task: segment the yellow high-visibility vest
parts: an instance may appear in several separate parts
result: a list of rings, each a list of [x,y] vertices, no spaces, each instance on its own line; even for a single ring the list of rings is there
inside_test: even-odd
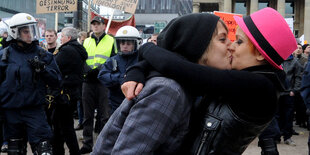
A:
[[[106,34],[100,41],[97,46],[94,38],[90,37],[86,39],[85,40],[83,44],[83,45],[86,50],[88,54],[88,58],[86,61],[87,65],[91,67],[93,69],[97,67],[102,64],[104,64],[107,59],[111,56],[111,54],[114,44],[114,38]]]
[[[3,39],[4,38],[0,37],[0,47],[2,47],[2,44],[1,43]]]

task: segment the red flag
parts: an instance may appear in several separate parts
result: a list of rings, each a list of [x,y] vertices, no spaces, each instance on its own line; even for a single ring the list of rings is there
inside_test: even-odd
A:
[[[131,26],[135,27],[136,26],[135,22],[135,18],[133,14],[129,19],[121,21],[113,21],[112,19],[111,23],[108,33],[108,34],[112,34],[114,36],[119,28],[123,27],[124,26]],[[91,13],[91,19],[92,19],[96,16],[98,16],[104,19],[104,20],[107,26],[107,24],[109,19],[99,16],[99,15],[92,12]]]

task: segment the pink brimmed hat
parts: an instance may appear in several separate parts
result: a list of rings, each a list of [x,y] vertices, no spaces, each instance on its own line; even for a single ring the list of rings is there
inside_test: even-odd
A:
[[[234,18],[239,26],[246,34],[253,44],[269,63],[278,69],[282,69],[281,63],[289,57],[293,52],[293,51],[297,49],[297,44],[294,36],[288,25],[283,17],[275,10],[271,8],[264,8],[250,15],[243,18],[236,16]]]

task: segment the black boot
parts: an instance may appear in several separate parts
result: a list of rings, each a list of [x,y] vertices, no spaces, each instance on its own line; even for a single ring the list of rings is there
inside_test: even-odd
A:
[[[36,147],[36,151],[35,151],[37,155],[53,155],[52,151],[52,147],[49,141],[42,141],[44,142],[40,142]]]
[[[26,150],[26,145],[24,145],[25,143],[23,139],[10,139],[8,142],[8,149],[7,151],[8,155],[26,155],[27,151]]]
[[[310,143],[308,143],[308,155],[310,155]]]
[[[277,145],[274,139],[270,138],[266,139],[264,139],[260,140],[258,145],[262,148],[261,155],[279,155],[279,153],[277,149]]]

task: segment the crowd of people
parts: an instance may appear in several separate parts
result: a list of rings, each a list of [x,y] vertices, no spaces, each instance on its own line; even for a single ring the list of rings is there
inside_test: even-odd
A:
[[[61,30],[60,42],[57,42],[57,32],[51,28],[45,31],[46,44],[39,43],[39,33],[36,20],[30,14],[18,13],[6,22],[8,31],[2,35],[0,57],[0,142],[4,151],[12,155],[27,155],[27,143],[31,145],[32,152],[37,155],[50,154],[60,155],[65,153],[64,143],[70,154],[75,155],[90,153],[94,155],[109,154],[133,155],[140,154],[210,154],[219,155],[242,154],[253,140],[258,136],[262,155],[278,155],[277,145],[283,136],[284,143],[293,146],[297,144],[291,138],[293,134],[299,134],[292,129],[294,120],[299,127],[309,128],[310,100],[310,65],[307,65],[310,48],[309,44],[297,44],[295,38],[283,17],[273,8],[265,8],[243,18],[234,16],[238,26],[236,32],[236,40],[232,43],[228,38],[228,29],[224,21],[217,16],[207,13],[194,13],[175,18],[158,34],[153,34],[144,44],[137,28],[130,26],[123,26],[116,32],[115,36],[105,33],[106,22],[96,15],[91,21],[91,32],[79,32],[76,28],[66,27]],[[82,146],[79,146],[76,130],[83,130]],[[78,125],[74,128],[74,114],[77,110]],[[93,132],[100,134],[94,140]],[[310,149],[310,136],[308,145]]]

